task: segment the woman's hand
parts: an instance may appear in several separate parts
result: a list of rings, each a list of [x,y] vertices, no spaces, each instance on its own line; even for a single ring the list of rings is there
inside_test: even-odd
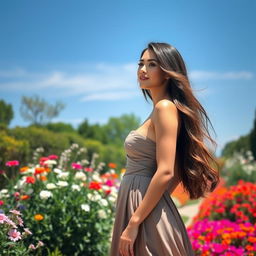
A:
[[[120,238],[119,249],[120,252],[122,256],[134,256],[133,246],[138,233],[139,225],[129,225],[128,223],[128,225],[124,231],[123,232]]]

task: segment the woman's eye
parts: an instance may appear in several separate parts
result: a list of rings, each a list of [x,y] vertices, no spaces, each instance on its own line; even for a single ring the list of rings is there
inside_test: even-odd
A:
[[[138,63],[138,66],[143,66],[143,63]]]
[[[150,62],[149,66],[153,67],[157,65],[155,63],[151,63]]]

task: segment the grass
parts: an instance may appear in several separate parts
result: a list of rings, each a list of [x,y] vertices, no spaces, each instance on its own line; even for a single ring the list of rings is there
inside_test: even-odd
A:
[[[189,217],[184,215],[181,215],[183,222],[186,223],[189,219]]]

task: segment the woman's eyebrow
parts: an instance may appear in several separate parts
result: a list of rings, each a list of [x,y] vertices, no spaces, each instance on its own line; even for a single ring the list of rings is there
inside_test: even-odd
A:
[[[155,59],[149,59],[146,61],[154,61],[159,62]],[[139,60],[143,62],[144,60],[145,59],[141,59]]]

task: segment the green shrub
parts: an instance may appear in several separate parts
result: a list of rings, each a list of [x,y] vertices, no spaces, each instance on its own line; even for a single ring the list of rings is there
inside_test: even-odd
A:
[[[56,155],[52,155],[42,158],[39,154],[41,150],[37,150],[35,162],[29,166],[20,169],[20,175],[16,181],[15,186],[7,186],[8,193],[3,193],[0,190],[0,198],[4,203],[0,208],[4,213],[11,206],[23,212],[25,221],[30,230],[33,232],[33,237],[28,240],[26,245],[40,239],[46,246],[42,251],[45,256],[49,251],[53,251],[58,247],[62,254],[67,255],[107,255],[109,250],[111,232],[113,221],[114,206],[119,185],[119,181],[113,168],[103,175],[99,174],[105,164],[101,162],[96,166],[95,161],[99,154],[93,154],[91,161],[83,157],[86,153],[87,149],[74,144],[62,153],[60,159]]]

